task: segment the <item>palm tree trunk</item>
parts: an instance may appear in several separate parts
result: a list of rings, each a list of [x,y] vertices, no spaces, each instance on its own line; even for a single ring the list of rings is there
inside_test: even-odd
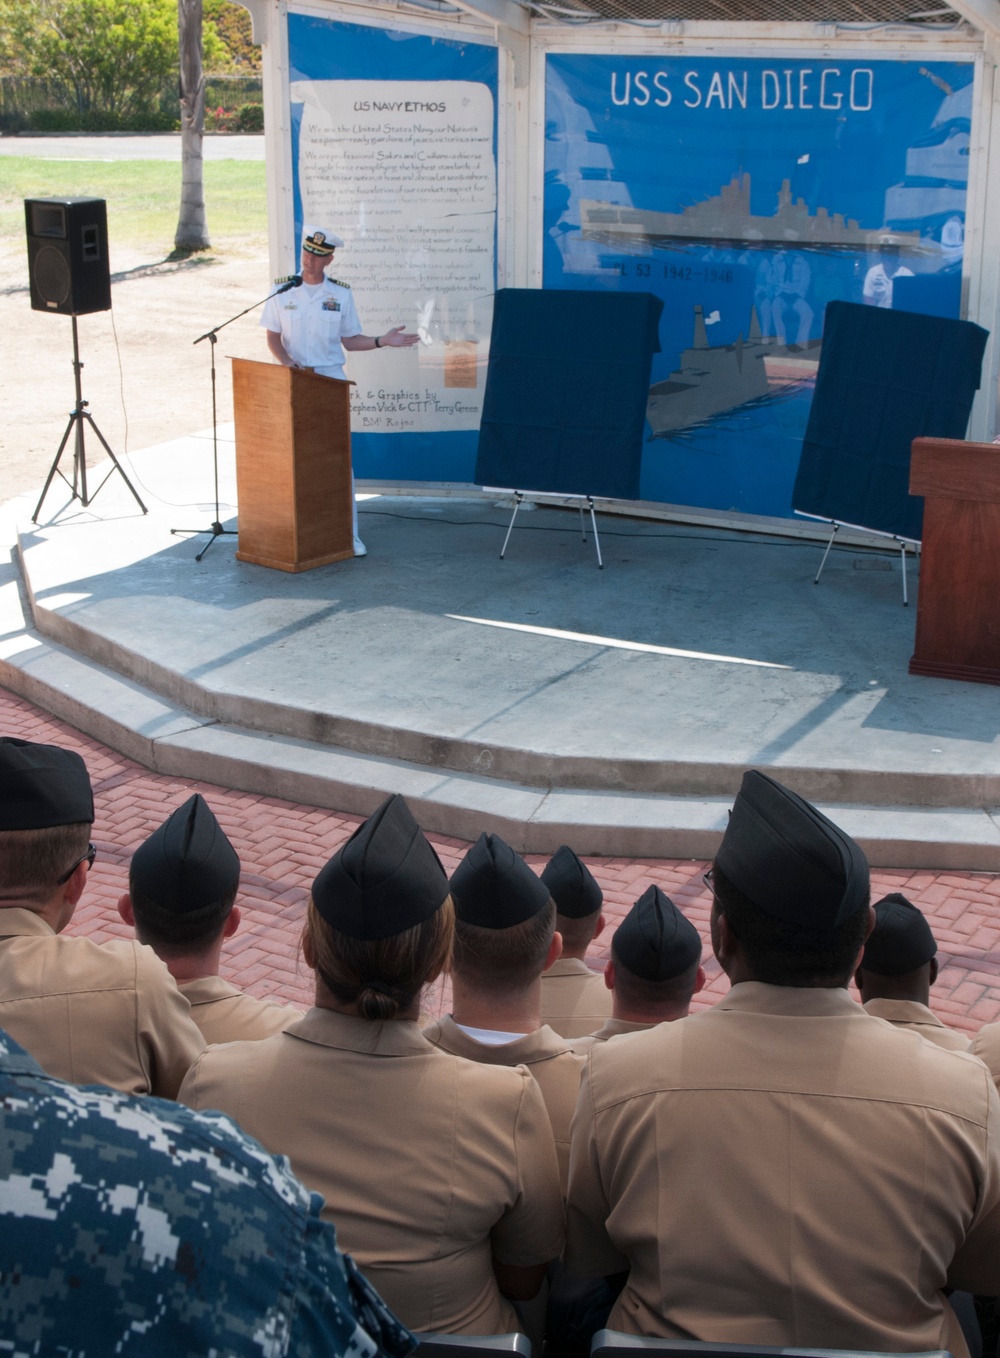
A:
[[[205,88],[202,58],[202,34],[203,12],[202,0],[178,0],[178,10],[182,170],[182,180],[180,210],[174,245],[177,250],[199,250],[210,247],[205,208],[203,177],[203,151]]]

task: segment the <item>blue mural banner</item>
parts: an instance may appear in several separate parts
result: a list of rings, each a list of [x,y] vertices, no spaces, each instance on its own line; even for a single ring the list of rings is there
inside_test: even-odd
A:
[[[331,272],[352,287],[364,332],[377,335],[399,324],[421,336],[413,348],[350,353],[346,367],[352,388],[353,462],[358,478],[471,482],[475,463],[496,280],[496,168],[498,55],[494,46],[328,20],[293,12],[288,18],[296,241],[305,222],[333,231],[346,241]]]
[[[664,300],[664,310],[648,401],[640,493],[644,499],[787,517],[821,351],[824,309],[833,299],[957,318],[959,313],[973,79],[971,62],[864,61],[828,53],[800,60],[551,54],[547,57],[543,285],[547,288],[650,291]],[[594,335],[594,345],[613,344],[613,336]]]

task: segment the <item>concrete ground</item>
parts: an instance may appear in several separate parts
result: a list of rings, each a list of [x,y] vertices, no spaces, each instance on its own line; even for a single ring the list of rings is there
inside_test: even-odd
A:
[[[498,558],[508,515],[490,499],[367,496],[359,509],[368,556],[295,575],[238,562],[234,536],[216,540],[200,564],[193,558],[208,539],[171,534],[213,522],[211,440],[205,433],[138,454],[125,465],[151,512],[143,517],[120,475],[114,474],[85,511],[57,481],[33,526],[34,495],[5,507],[0,541],[19,540],[20,581],[32,597],[27,618],[13,567],[0,579],[0,676],[20,692],[155,768],[365,814],[389,791],[405,791],[429,830],[474,837],[483,816],[522,851],[553,851],[567,836],[583,853],[712,854],[745,766],[769,768],[855,834],[878,865],[995,870],[1000,864],[1000,718],[993,688],[909,676],[915,609],[902,607],[898,558],[838,547],[817,588],[815,543],[599,515],[606,566],[601,572],[572,512],[546,508],[522,516],[503,561]],[[220,517],[234,526],[234,448],[229,427],[220,431]],[[91,489],[104,473],[91,466]]]
[[[231,981],[257,995],[308,1006],[311,1001],[311,975],[300,958],[299,943],[308,889],[318,870],[356,828],[360,818],[266,796],[247,794],[206,783],[152,773],[23,700],[0,690],[0,729],[6,734],[75,748],[86,761],[94,784],[97,815],[93,834],[99,853],[69,931],[101,940],[131,935],[117,914],[116,903],[127,884],[127,862],[138,844],[195,790],[206,797],[243,860],[240,898],[244,922],[238,935],[225,946],[222,971]],[[990,874],[881,871],[873,873],[874,896],[901,890],[926,913],[938,941],[942,968],[931,1005],[945,1022],[970,1033],[1000,1016],[1000,878]],[[706,945],[707,989],[695,999],[695,1009],[713,1004],[729,987],[711,955],[708,934],[709,895],[701,880],[706,861],[592,857],[586,860],[603,888],[610,927],[594,945],[588,961],[598,970],[606,960],[612,930],[649,884],[659,885],[699,928]],[[459,839],[430,836],[448,872],[453,871],[469,845]],[[443,1012],[448,996],[440,990],[428,997],[427,1013]],[[538,869],[546,860],[534,854],[528,861]]]
[[[192,344],[199,335],[267,294],[270,279],[265,248],[250,246],[245,256],[220,258],[197,256],[175,262],[137,249],[119,250],[114,254],[113,310],[81,317],[78,322],[84,396],[104,437],[119,455],[203,428],[212,421],[209,344]],[[67,317],[47,315],[30,309],[23,242],[0,241],[0,324],[6,337],[1,380],[4,416],[0,431],[0,500],[40,485],[62,438],[74,399],[71,323]],[[217,346],[218,408],[231,413],[230,357],[261,357],[265,347],[254,314],[223,331]]]
[[[487,749],[494,778],[673,793],[726,791],[730,769],[752,763],[790,771],[833,799],[966,806],[985,784],[989,805],[1000,806],[1000,704],[992,687],[909,676],[916,608],[902,608],[898,558],[842,550],[832,553],[818,588],[812,582],[821,551],[814,544],[668,524],[599,518],[606,569],[599,571],[571,513],[544,508],[522,518],[502,562],[498,555],[509,515],[488,501],[378,497],[361,504],[359,522],[369,557],[293,575],[237,562],[235,538],[216,544],[200,567],[169,528],[193,517],[160,505],[144,520],[115,483],[84,513],[51,519],[59,493],[23,541],[25,568],[49,636],[69,639],[65,623],[87,632],[73,643],[97,658],[129,650],[136,673],[165,672],[152,685],[198,707],[191,683],[211,693],[214,713],[239,721],[241,704],[279,703],[267,729],[362,749],[343,728],[352,723],[383,728],[382,752],[453,768],[474,768]],[[180,442],[133,460],[144,482],[179,504],[210,492],[209,467]],[[223,485],[232,504],[232,443],[224,441]]]
[[[227,239],[224,254],[197,254],[185,259],[171,259],[172,230],[160,246],[130,244],[114,237],[109,241],[113,310],[79,317],[78,323],[84,397],[101,431],[117,453],[140,449],[204,428],[212,420],[208,343],[194,344],[196,338],[267,295],[271,280],[264,234]],[[4,336],[0,381],[0,503],[41,483],[54,456],[74,400],[71,319],[31,310],[24,231],[0,237],[0,331]],[[180,134],[144,135],[0,137],[0,156],[28,156],[97,162],[126,159],[177,161],[179,190]],[[231,412],[230,357],[262,357],[266,348],[254,313],[221,331],[217,349],[220,410]],[[263,136],[206,136],[203,149],[208,159],[263,160]]]

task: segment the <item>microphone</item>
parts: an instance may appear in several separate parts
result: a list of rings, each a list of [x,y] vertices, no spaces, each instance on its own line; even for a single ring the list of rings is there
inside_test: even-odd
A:
[[[276,294],[280,294],[297,287],[302,284],[302,276],[298,274],[275,280],[275,282],[281,284],[276,290]]]

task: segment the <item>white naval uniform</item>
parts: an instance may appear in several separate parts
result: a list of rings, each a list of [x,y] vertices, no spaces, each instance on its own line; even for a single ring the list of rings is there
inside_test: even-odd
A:
[[[340,339],[363,333],[350,288],[325,278],[317,285],[304,284],[267,299],[260,322],[261,327],[280,334],[285,350],[296,364],[313,369],[324,376],[345,380],[345,355]]]
[[[341,339],[363,333],[350,288],[324,277],[321,283],[313,285],[305,284],[270,298],[265,304],[260,323],[261,328],[280,334],[284,348],[295,363],[312,369],[320,375],[345,380],[345,355]],[[352,468],[351,491],[353,536],[357,544],[359,535],[353,472]]]
[[[863,286],[863,300],[882,308],[893,308],[893,280],[898,277],[913,277],[913,272],[904,266],[899,267],[891,276],[887,274],[881,260],[867,271]]]

